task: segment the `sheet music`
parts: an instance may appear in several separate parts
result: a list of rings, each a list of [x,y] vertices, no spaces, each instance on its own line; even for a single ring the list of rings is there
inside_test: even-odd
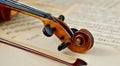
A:
[[[52,0],[39,0],[41,1],[35,0],[34,3],[35,1],[34,5],[32,2],[34,1],[30,1],[26,0],[27,3],[27,1],[29,2],[28,4],[32,5],[38,8],[40,8],[40,10],[46,11],[52,13],[53,13],[56,15],[63,13],[64,13],[66,18],[65,22],[71,27],[81,28],[85,28],[87,29],[94,35],[95,39],[95,43],[92,49],[86,53],[84,54],[76,54],[72,52],[67,49],[63,50],[62,53],[69,55],[78,57],[83,59],[88,62],[88,66],[119,66],[120,64],[120,54],[119,52],[120,48],[120,44],[119,39],[120,39],[119,35],[120,31],[119,23],[120,19],[119,20],[120,15],[119,13],[114,11],[114,9],[118,10],[119,12],[119,0],[68,0],[70,1],[66,0],[66,2],[65,4],[65,0],[59,0],[59,3],[57,2],[58,0],[50,1]],[[11,21],[5,22],[0,24],[0,35],[8,36],[12,39],[21,41],[22,42],[28,43],[35,46],[44,48],[45,49],[57,52],[57,46],[62,43],[54,36],[49,38],[43,35],[42,30],[43,26],[42,22],[38,19],[26,15],[20,14],[19,15],[11,19]],[[0,63],[4,63],[6,62],[5,57],[9,58],[11,58],[7,60],[8,64],[1,64],[0,66],[7,66],[11,64],[20,64],[18,65],[13,65],[16,66],[26,66],[24,65],[33,66],[38,66],[38,64],[43,63],[43,66],[48,66],[44,62],[49,62],[49,59],[48,61],[44,60],[42,60],[43,62],[38,62],[42,59],[37,57],[39,56],[34,56],[34,55],[5,45],[1,45],[0,43],[0,52],[2,53],[0,56],[1,59],[2,57],[2,62]],[[20,60],[21,63],[14,63],[15,60]],[[55,64],[51,62],[48,64],[55,66],[59,65],[57,64],[53,65]],[[15,56],[16,57],[12,57],[15,55],[12,54],[16,54],[20,57]],[[75,5],[77,4],[85,4],[83,5]],[[32,59],[28,57],[32,57],[33,60],[29,60]],[[25,58],[23,62],[22,58]],[[108,9],[112,9],[113,10],[108,10]],[[12,63],[8,62],[11,61],[12,61]],[[62,65],[60,64],[60,66],[64,66]],[[22,53],[17,53],[20,52]],[[28,64],[31,63],[33,64]]]
[[[67,8],[66,9],[70,7],[75,4],[79,4],[90,5],[100,7],[111,9],[119,9],[120,7],[120,0],[58,0],[60,1],[56,0],[52,1],[54,0],[45,0],[40,3],[38,4],[42,4],[50,6],[55,6],[63,8]],[[62,5],[61,6],[61,4],[62,4]]]
[[[81,28],[81,29],[83,28],[87,29],[93,34],[95,41],[93,48],[87,53],[82,55],[70,53],[66,51],[64,53],[74,56],[80,57],[84,57],[85,60],[85,57],[88,62],[90,66],[103,66],[101,65],[108,66],[119,66],[120,64],[120,41],[119,43],[120,37],[120,29],[119,31],[120,27],[120,23],[119,23],[120,21],[119,16],[120,18],[120,13],[110,10],[109,10],[105,8],[100,8],[99,6],[99,8],[94,6],[84,5],[76,5],[70,9],[69,10],[65,12],[66,20],[65,22],[68,24],[70,25],[68,26],[74,27],[78,29]],[[88,59],[89,57],[89,61]]]
[[[96,39],[97,43],[102,42],[103,45],[111,46],[117,48],[115,47],[120,47],[119,37],[120,33],[119,35],[120,29],[119,31],[120,26],[119,28],[120,22],[119,24],[120,18],[119,20],[120,14],[120,13],[119,13],[112,11],[107,10],[107,9],[95,7],[94,6],[92,7],[93,6],[88,7],[90,6],[80,5],[76,5],[76,6],[72,8],[65,13],[67,18],[66,21],[66,22],[70,23],[68,24],[72,26],[70,27],[82,28],[86,28],[92,32],[95,37],[95,41]]]
[[[70,16],[72,16],[76,17],[75,19],[73,19],[72,19],[74,23],[76,18],[78,18],[80,19],[77,21],[82,20],[86,21],[84,22],[82,23],[86,24],[85,22],[86,22],[92,23],[94,24],[92,26],[90,23],[90,25],[87,25],[87,27],[92,27],[90,26],[94,27],[93,26],[95,24],[93,22],[95,21],[96,23],[95,25],[97,24],[98,29],[89,28],[87,29],[92,29],[93,31],[91,32],[96,31],[95,34],[96,35],[97,35],[101,37],[101,36],[104,37],[102,38],[107,37],[112,39],[106,39],[106,40],[101,38],[98,38],[96,39],[101,41],[99,42],[104,41],[105,41],[104,44],[115,47],[119,47],[120,46],[119,42],[120,43],[118,40],[120,39],[115,37],[119,35],[119,32],[119,21],[118,16],[119,18],[119,13],[113,12],[115,11],[110,11],[105,8],[107,8],[111,7],[115,9],[116,5],[115,7],[115,3],[117,5],[119,4],[119,0],[106,0],[108,1],[102,0],[81,0],[83,1],[79,0],[70,0],[65,3],[64,2],[66,1],[61,0],[58,2],[57,0],[53,1],[49,0],[39,0],[39,2],[37,1],[36,0],[34,4],[42,4],[40,3],[53,6],[57,5],[55,6],[57,7],[61,7],[66,8],[71,7],[71,9],[72,11],[74,7],[73,5],[75,4],[75,7],[78,2],[79,3],[86,5],[89,4],[88,6],[90,6],[88,7],[84,7],[86,8],[82,7],[82,9],[80,6],[77,10],[77,7],[75,11],[79,12],[77,13],[77,17],[76,16],[76,14],[74,14],[74,12],[66,16],[67,17],[71,18]],[[83,26],[80,27],[71,25],[73,26],[71,27],[75,27],[80,28]],[[98,34],[98,33],[99,32],[104,32],[99,35]],[[91,9],[91,11],[89,12],[86,10]],[[112,33],[114,34],[110,36],[107,34],[112,34]],[[90,5],[93,5],[97,7],[93,7]],[[105,29],[105,30],[97,30],[99,29]],[[65,21],[71,23],[73,23],[68,21],[70,20]],[[111,44],[114,42],[116,45]],[[66,5],[60,5],[64,3]],[[104,16],[105,13],[108,16]],[[28,4],[32,4],[31,2]],[[77,23],[74,24],[78,25]],[[98,21],[99,23],[99,24],[97,23]],[[107,26],[106,27],[106,28],[103,27]],[[33,5],[36,6],[38,5]],[[91,12],[96,12],[94,13]],[[116,24],[116,25],[115,25],[112,24]],[[112,28],[110,29],[107,28]],[[104,31],[107,30],[109,31]],[[105,42],[110,42],[108,43]],[[72,6],[70,6],[71,4]],[[91,7],[90,9],[89,7]],[[118,25],[118,26],[115,26],[117,25]],[[96,17],[97,16],[99,17]],[[103,17],[105,18],[102,18]],[[111,23],[108,23],[109,22]],[[114,23],[115,22],[117,23]],[[116,28],[118,29],[115,29]]]
[[[60,42],[55,36],[49,38],[44,35],[43,34],[42,29],[44,26],[42,22],[38,19],[32,17],[19,13],[20,14],[16,16],[9,21],[5,22],[2,22],[0,25],[0,33],[1,31],[0,35],[15,40],[25,43],[29,43],[30,45],[37,46],[37,47],[49,50],[56,52],[58,52],[57,49],[57,47]],[[48,66],[49,64],[55,66],[64,66],[66,65],[50,60],[45,58],[37,55],[31,54],[33,53],[26,52],[20,49],[15,48],[4,44],[0,43],[0,59],[1,57],[0,64],[1,62],[0,66],[8,66],[8,65],[12,66],[16,65],[14,66],[26,66],[24,65],[32,66],[36,66],[40,65],[44,66]]]
[[[43,33],[42,30],[44,26],[42,21],[38,19],[22,14],[17,15],[14,19],[13,17],[10,21],[6,22],[2,22],[0,25],[0,31],[1,31],[0,35],[5,35],[3,36],[10,37],[12,39],[17,40],[28,43],[32,44],[36,46],[37,46],[50,50],[56,50],[57,52],[57,46],[61,43],[58,38],[54,36],[50,37],[46,37]]]

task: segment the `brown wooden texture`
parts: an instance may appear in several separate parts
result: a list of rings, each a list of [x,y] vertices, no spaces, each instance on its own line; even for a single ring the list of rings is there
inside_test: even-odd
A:
[[[93,47],[94,41],[94,39],[92,35],[89,31],[85,29],[82,29],[78,31],[73,35],[72,39],[74,44],[71,44],[68,48],[75,52],[81,53],[85,53],[84,52],[89,50],[89,49]]]
[[[1,6],[0,9],[0,20],[1,20],[5,21],[10,19],[10,15],[11,9],[7,8],[5,8]]]
[[[14,16],[18,14],[18,12],[10,9],[11,8],[7,8],[3,6],[5,5],[1,5],[0,8],[0,19],[1,21],[5,21],[9,20]]]

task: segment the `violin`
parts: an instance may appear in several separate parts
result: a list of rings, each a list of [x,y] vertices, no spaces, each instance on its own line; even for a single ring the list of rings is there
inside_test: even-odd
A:
[[[55,17],[49,13],[44,12],[29,6],[14,0],[0,0],[0,20],[4,21],[9,20],[11,19],[13,15],[18,13],[18,12],[34,17],[39,19],[44,23],[44,27],[43,30],[42,30],[45,36],[50,37],[51,37],[54,33],[57,37],[61,42],[62,43],[58,46],[58,50],[60,51],[66,48],[66,47],[70,49],[71,51],[79,53],[83,53],[87,51],[93,47],[94,41],[93,35],[86,29],[81,29],[79,30],[75,28],[69,28],[67,24],[64,22],[65,18],[64,15],[60,15],[59,17]]]

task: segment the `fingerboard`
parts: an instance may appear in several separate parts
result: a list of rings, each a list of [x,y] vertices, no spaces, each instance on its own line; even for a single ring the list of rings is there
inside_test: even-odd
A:
[[[0,4],[1,4],[12,7],[13,8],[24,11],[30,13],[31,13],[38,16],[45,18],[51,17],[51,14],[47,13],[44,12],[29,6],[19,2],[12,0],[0,0]]]

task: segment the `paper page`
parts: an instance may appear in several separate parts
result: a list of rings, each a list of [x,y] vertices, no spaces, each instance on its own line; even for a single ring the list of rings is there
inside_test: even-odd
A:
[[[120,0],[58,0],[60,1],[56,0],[52,1],[54,0],[45,0],[42,2],[40,3],[45,5],[52,6],[57,6],[58,8],[58,6],[62,8],[68,8],[75,4],[82,4],[87,5],[91,5],[99,7],[102,7],[110,9],[119,9],[120,7]]]
[[[78,29],[82,29],[83,28],[87,29],[93,34],[95,41],[93,48],[85,54],[73,54],[66,51],[64,53],[74,56],[80,57],[86,59],[86,62],[87,60],[89,64],[88,66],[118,66],[120,65],[120,41],[119,43],[120,37],[120,32],[119,28],[120,30],[120,25],[119,20],[120,22],[119,16],[120,18],[120,13],[103,8],[99,8],[94,6],[80,5],[76,5],[70,9],[69,10],[65,12],[66,20],[65,22],[71,27],[73,28],[73,27]]]
[[[0,35],[5,35],[3,36],[9,37],[15,40],[18,40],[24,42],[29,43],[33,45],[37,46],[50,50],[56,50],[57,52],[57,47],[60,43],[59,39],[53,35],[52,37],[47,37],[43,34],[42,30],[44,27],[44,26],[41,20],[22,14],[17,15],[14,19],[13,17],[10,21],[4,22],[3,21],[0,25],[0,31],[1,31]]]
[[[79,4],[91,5],[94,6],[106,8],[111,9],[118,9],[118,8],[120,5],[120,1],[118,0],[78,0],[79,2]]]
[[[0,36],[6,37],[11,39],[14,40],[29,44],[35,46],[39,48],[43,48],[47,50],[52,51],[53,51],[58,53],[61,53],[57,51],[57,47],[60,43],[60,41],[55,36],[51,37],[47,37],[43,34],[42,29],[44,26],[40,20],[26,15],[20,13],[20,14],[13,18],[9,21],[5,22],[2,22],[0,25],[0,32],[1,30]],[[0,66],[8,66],[8,65],[12,66],[16,65],[14,66],[22,66],[26,65],[31,66],[37,66],[39,65],[44,66],[48,66],[49,64],[55,66],[64,66],[66,65],[56,62],[55,62],[37,55],[27,52],[24,51],[7,45],[1,43],[0,46],[0,51],[2,54],[0,56],[1,59],[0,62],[1,63]],[[58,57],[58,56],[59,54],[55,56],[53,57]],[[60,58],[63,56],[61,55],[59,57]],[[49,54],[48,52],[47,54]],[[70,59],[69,61],[71,61]]]
[[[95,40],[98,42],[102,42],[103,45],[111,46],[117,48],[115,47],[120,47],[119,36],[120,29],[119,31],[120,26],[119,28],[120,22],[119,24],[120,18],[119,20],[120,13],[119,13],[112,11],[102,8],[100,8],[89,6],[91,7],[87,6],[87,7],[84,5],[74,5],[76,6],[72,8],[65,13],[66,17],[66,22],[70,24],[68,25],[71,25],[71,27],[82,28],[86,28],[92,32],[95,37]]]
[[[87,1],[88,0],[82,0],[82,3],[81,0],[78,1],[76,0],[79,4],[81,3],[90,4],[87,6],[82,6],[76,5],[78,6],[73,6],[74,4],[78,4],[72,1],[66,3],[71,3],[67,5],[65,5],[65,7],[62,6],[63,2],[64,1],[60,0],[61,1],[62,1],[61,3],[57,3],[57,1],[54,1],[54,4],[58,4],[60,6],[54,6],[51,1],[45,2],[45,0],[42,0],[40,4],[37,0],[34,5],[40,8],[45,9],[45,11],[51,12],[57,14],[57,15],[62,13],[65,11],[66,11],[65,16],[66,14],[66,20],[65,22],[70,25],[69,26],[78,28],[85,28],[87,29],[94,35],[95,39],[95,44],[93,48],[85,54],[76,54],[72,52],[67,49],[63,50],[62,53],[69,55],[75,56],[87,61],[88,62],[88,66],[99,66],[103,65],[110,66],[119,66],[120,60],[119,61],[120,56],[119,49],[120,48],[119,35],[119,13],[113,12],[115,11],[110,11],[107,9],[103,8],[102,7],[105,7],[102,5],[103,6],[100,8],[98,7],[91,7],[92,4],[96,6],[101,6],[101,5],[96,3],[105,3],[105,5],[112,3],[115,3],[111,1],[113,0],[107,1],[102,0],[96,1],[91,0]],[[57,50],[57,46],[62,43],[54,36],[50,37],[49,38],[43,35],[42,30],[43,26],[42,22],[38,19],[26,15],[20,14],[19,15],[11,19],[11,21],[5,22],[0,24],[0,35],[1,35],[9,37],[14,40],[18,40],[22,42],[28,43],[35,46],[49,50],[54,51],[59,53]],[[33,62],[36,62],[30,65],[32,66],[36,66],[35,64],[39,63],[39,62],[41,59],[35,56],[36,59],[32,59],[35,61],[29,61],[29,54],[20,50],[14,49],[16,48],[9,48],[6,44],[6,46],[4,45],[0,47],[1,50],[3,50],[1,56],[4,61],[0,62],[4,64],[2,64],[0,66],[6,66],[8,65],[3,63],[5,63],[6,59],[5,57],[9,58],[13,58],[12,64],[16,64],[18,63],[13,63],[14,61],[18,61],[13,59],[19,58],[18,59],[18,60],[22,60],[21,58],[25,57],[26,59],[26,63],[21,61],[21,64],[20,62],[20,66],[24,66],[25,65],[21,65],[22,64],[28,65],[26,64]],[[20,55],[18,52],[18,51],[22,53],[20,54],[25,54],[18,57],[11,57],[13,54],[18,53],[18,55]],[[48,65],[43,63],[45,62],[40,62],[44,64],[43,66],[47,66]],[[8,64],[9,66],[10,62],[12,60],[8,60]],[[7,54],[8,52],[13,52],[11,54],[9,53],[8,56]],[[115,1],[119,3],[117,0],[114,0]],[[13,66],[18,66],[16,65],[10,65]],[[28,4],[33,4],[29,2]],[[72,7],[71,9],[68,8]],[[69,9],[68,11],[65,10]],[[11,51],[8,51],[9,49]],[[30,56],[33,57],[33,56],[34,55]],[[50,63],[51,65],[53,64],[51,63]],[[98,62],[95,61],[97,60]],[[27,1],[29,0],[25,0]],[[44,3],[42,2],[44,1]],[[52,10],[51,8],[52,6]],[[44,59],[43,61],[45,61]],[[29,64],[28,66],[30,66]],[[72,6],[69,6],[70,5]],[[106,7],[107,8],[107,5]],[[36,60],[37,59],[39,60]]]
[[[2,22],[0,25],[0,32],[1,30],[0,36],[6,37],[10,39],[25,43],[27,43],[33,46],[35,46],[39,48],[42,48],[47,50],[57,52],[55,53],[61,53],[57,51],[57,47],[60,43],[60,41],[55,36],[51,37],[47,37],[43,34],[42,29],[44,26],[40,20],[26,15],[20,13],[20,14],[13,18],[9,21],[5,22]],[[6,45],[1,43],[0,45],[0,49],[2,54],[0,56],[1,59],[0,62],[1,63],[0,66],[9,66],[7,65],[14,66],[12,65],[18,66],[22,66],[26,65],[31,66],[36,66],[40,65],[44,66],[48,66],[49,64],[55,66],[62,66],[60,65],[64,66],[63,64],[49,60],[50,59],[43,58],[28,52],[26,52],[22,50]],[[61,58],[63,56],[61,55],[60,54],[59,58]],[[59,54],[55,56],[55,58],[56,56],[57,58]],[[49,54],[48,52],[47,54]],[[71,61],[70,59],[69,61]],[[22,61],[23,60],[25,61]],[[31,63],[33,64],[30,64]]]
[[[42,29],[44,26],[41,20],[35,18],[19,13],[19,15],[15,16],[10,21],[2,22],[0,24],[0,35],[2,35],[2,36],[10,38],[14,40],[19,40],[17,41],[28,43],[34,46],[35,46],[46,49],[50,51],[53,51],[58,52],[57,50],[57,46],[62,43],[53,35],[54,36],[47,38],[49,37],[47,37],[43,34]],[[2,54],[0,56],[1,60],[0,61],[0,66],[9,66],[7,65],[14,66],[39,66],[37,65],[44,66],[48,66],[48,64],[54,66],[64,66],[64,65],[57,63],[51,61],[47,59],[43,59],[40,57],[30,53],[26,52],[23,51],[16,48],[11,47],[7,45],[1,44],[0,45],[0,49]]]

